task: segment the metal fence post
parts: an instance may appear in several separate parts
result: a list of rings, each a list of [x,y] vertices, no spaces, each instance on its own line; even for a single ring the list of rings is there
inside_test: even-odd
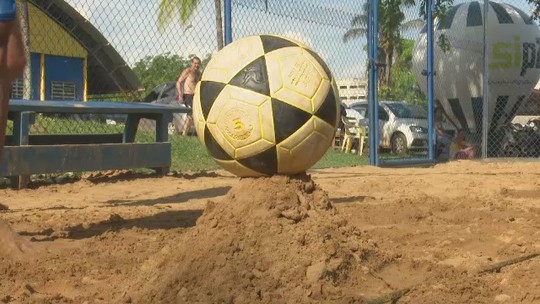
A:
[[[433,62],[434,57],[433,50],[434,47],[433,42],[433,20],[432,15],[434,7],[434,3],[433,0],[426,0],[426,10],[427,38],[427,85],[428,117],[428,156],[429,160],[434,161],[435,159],[434,147],[435,143],[434,124],[434,106],[433,102],[434,88],[434,82],[433,75],[434,77]]]
[[[373,49],[374,45],[373,34],[373,11],[372,9],[373,1],[370,1],[368,11],[367,33],[368,47],[368,60],[369,64],[368,77],[368,109],[369,129],[369,153],[370,165],[375,166],[376,164],[376,152],[375,154],[376,147],[375,136],[376,130],[373,118],[373,111],[370,109],[373,109],[374,97],[374,82],[376,81],[373,76],[374,76],[374,71],[376,67],[376,63],[373,57]]]
[[[484,1],[483,33],[483,90],[482,123],[482,145],[481,150],[482,158],[487,158],[488,146],[487,148],[488,143],[489,113],[488,109],[489,105],[489,90],[488,79],[489,75],[488,68],[488,44],[486,36],[488,17],[489,1]]]
[[[227,45],[232,42],[232,9],[231,0],[224,0],[224,44]]]
[[[373,75],[374,80],[373,87],[374,92],[373,97],[373,107],[372,111],[373,115],[373,120],[375,127],[374,138],[375,146],[374,144],[375,163],[376,167],[380,165],[379,149],[379,128],[378,97],[378,38],[378,0],[373,0],[373,49],[372,47],[374,62],[375,62],[374,66]]]

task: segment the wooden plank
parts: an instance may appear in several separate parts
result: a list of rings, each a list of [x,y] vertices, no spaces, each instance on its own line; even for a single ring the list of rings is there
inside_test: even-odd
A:
[[[0,176],[13,176],[35,174],[90,171],[124,169],[143,168],[159,168],[170,167],[171,161],[171,143],[138,143],[136,144],[62,145],[54,146],[10,146],[4,148],[3,157],[0,163]]]
[[[78,144],[93,144],[116,143],[122,143],[123,133],[119,133],[117,134],[56,134],[50,135],[46,134],[42,135],[29,135],[28,145],[55,145]],[[13,140],[13,136],[9,135],[6,138],[6,146],[11,146],[15,145]]]
[[[42,113],[83,113],[106,114],[142,114],[175,113],[191,113],[191,108],[181,106],[135,102],[102,102],[62,101],[47,101],[25,100],[10,100],[9,107],[9,111],[20,112],[26,111]]]

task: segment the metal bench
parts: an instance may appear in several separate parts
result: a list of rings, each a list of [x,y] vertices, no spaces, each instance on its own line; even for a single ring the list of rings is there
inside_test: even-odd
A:
[[[168,127],[174,113],[190,113],[191,109],[178,106],[125,102],[87,102],[10,100],[9,109],[9,116],[13,123],[13,135],[7,137],[5,146],[0,164],[0,176],[11,177],[13,186],[18,189],[24,188],[28,184],[30,174],[37,174],[92,171],[121,169],[148,168],[154,169],[161,174],[166,174],[169,170],[171,163],[171,145],[168,141]],[[31,119],[36,113],[65,114],[117,114],[126,116],[125,126],[122,134],[73,134],[33,135],[29,134]],[[145,143],[135,143],[135,137],[138,129],[139,121],[144,118],[155,121],[155,142]]]

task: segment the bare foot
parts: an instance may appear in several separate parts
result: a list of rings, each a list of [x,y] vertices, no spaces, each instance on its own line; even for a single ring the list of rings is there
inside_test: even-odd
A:
[[[13,231],[8,224],[0,220],[0,256],[16,258],[22,257],[25,253],[29,253],[32,249],[32,246],[29,241],[26,240]]]

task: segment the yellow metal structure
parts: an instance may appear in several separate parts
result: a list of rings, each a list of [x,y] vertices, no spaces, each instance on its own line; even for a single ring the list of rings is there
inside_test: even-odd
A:
[[[50,55],[79,58],[84,59],[83,77],[84,81],[83,86],[83,99],[87,101],[87,68],[88,52],[75,38],[58,24],[39,9],[30,3],[28,3],[29,17],[30,49],[31,53],[40,54],[41,63],[40,70],[40,100],[44,100],[46,95],[45,80],[45,56]]]

